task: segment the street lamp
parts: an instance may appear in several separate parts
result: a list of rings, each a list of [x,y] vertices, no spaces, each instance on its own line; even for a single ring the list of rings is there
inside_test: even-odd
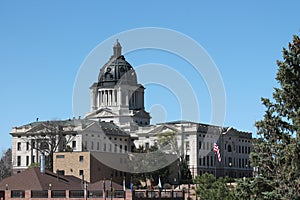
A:
[[[231,169],[229,169],[229,176],[231,179]],[[232,163],[230,161],[229,163],[229,167],[231,168],[232,167]]]

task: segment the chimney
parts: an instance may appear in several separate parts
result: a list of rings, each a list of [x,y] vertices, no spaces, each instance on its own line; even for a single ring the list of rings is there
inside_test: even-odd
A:
[[[43,152],[41,155],[40,171],[40,172],[44,174],[45,172],[45,155]]]

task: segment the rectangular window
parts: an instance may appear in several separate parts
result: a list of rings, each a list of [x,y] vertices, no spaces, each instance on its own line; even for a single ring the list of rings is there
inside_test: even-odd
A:
[[[35,141],[33,141],[32,144],[32,148],[35,148]]]
[[[114,151],[116,154],[117,150],[117,144],[115,144]]]
[[[244,153],[244,146],[242,146],[242,153]]]
[[[84,146],[85,150],[87,150],[87,141],[85,141],[85,145]]]
[[[79,156],[79,162],[83,162],[84,160],[84,156]]]
[[[121,146],[120,144],[119,149],[120,147],[119,152],[122,153],[122,145]]]
[[[21,156],[17,156],[17,166],[21,166]]]
[[[190,150],[190,145],[189,141],[186,141],[186,150]]]
[[[25,191],[23,190],[12,190],[11,193],[11,198],[25,198]]]
[[[57,170],[57,174],[60,175],[64,176],[65,175],[65,171],[63,170]]]
[[[105,153],[106,149],[106,143],[104,143],[103,150]]]
[[[57,160],[58,159],[66,157],[63,155],[56,155]]]
[[[80,176],[84,175],[84,170],[79,170],[79,174]]]
[[[199,158],[199,166],[203,165],[202,164],[202,158]]]
[[[29,150],[29,146],[30,146],[28,141],[27,143],[26,141],[26,150]]]
[[[75,149],[76,149],[76,141],[72,141],[72,148]]]
[[[21,151],[21,142],[18,142],[17,145],[17,150],[20,151]]]
[[[209,156],[207,156],[207,166],[209,166]]]
[[[32,163],[35,163],[35,156],[32,156]]]
[[[148,149],[149,149],[149,143],[147,143],[149,142],[145,143],[145,148]]]
[[[101,143],[97,142],[97,150],[101,149],[100,148],[100,144]]]
[[[203,166],[205,166],[205,157],[203,157]]]
[[[94,148],[94,143],[95,142],[91,141],[91,150],[95,149]]]
[[[26,156],[26,166],[30,165],[29,164],[29,156]]]
[[[199,149],[201,149],[201,145],[202,145],[201,141],[199,141]]]
[[[187,166],[188,165],[189,165],[190,160],[190,156],[188,155],[186,155]]]
[[[127,145],[125,145],[124,148],[125,152],[127,152]]]

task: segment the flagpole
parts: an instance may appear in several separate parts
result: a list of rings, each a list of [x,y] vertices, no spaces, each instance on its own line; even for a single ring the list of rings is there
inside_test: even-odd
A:
[[[217,153],[215,153],[215,178],[217,179],[216,167],[217,165]]]

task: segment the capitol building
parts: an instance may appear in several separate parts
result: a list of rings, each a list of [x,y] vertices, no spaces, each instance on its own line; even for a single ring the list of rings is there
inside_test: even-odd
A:
[[[79,177],[85,176],[87,182],[93,182],[110,177],[120,183],[123,177],[135,172],[122,167],[123,164],[129,165],[133,150],[142,147],[147,150],[152,146],[161,147],[160,137],[165,133],[172,134],[174,144],[173,151],[169,151],[165,154],[175,158],[175,162],[185,159],[193,177],[206,173],[211,173],[219,177],[227,176],[232,177],[252,177],[252,169],[249,157],[252,147],[252,133],[240,131],[232,127],[225,127],[182,120],[155,124],[151,124],[151,114],[144,109],[144,95],[145,89],[143,85],[138,83],[136,73],[134,69],[122,54],[122,46],[117,40],[113,46],[113,54],[100,69],[98,80],[90,85],[90,109],[84,118],[76,118],[63,120],[41,121],[37,120],[18,127],[13,127],[11,132],[12,140],[12,155],[13,173],[19,173],[35,163],[40,163],[43,154],[52,155],[53,167],[54,172],[66,175],[73,175]],[[117,155],[119,159],[114,159],[122,164],[111,163],[106,163],[100,158]],[[214,142],[218,143],[220,151],[221,161],[217,161],[213,146]],[[176,166],[173,162],[173,177],[177,176]]]

